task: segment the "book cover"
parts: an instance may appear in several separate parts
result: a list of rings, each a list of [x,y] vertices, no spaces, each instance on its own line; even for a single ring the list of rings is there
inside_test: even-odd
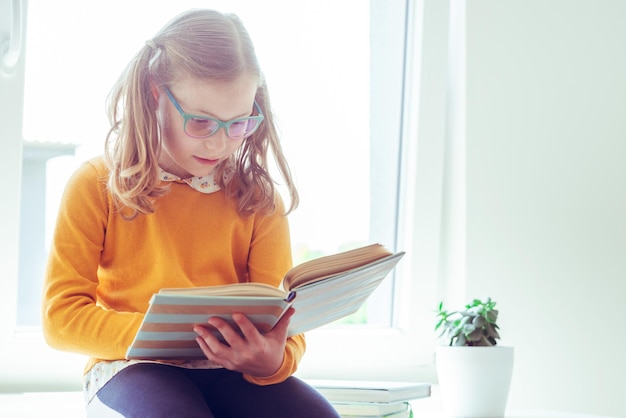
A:
[[[290,322],[289,335],[295,335],[330,323],[357,311],[403,256],[405,252],[391,253],[378,243],[362,248],[324,257],[304,263],[291,269],[284,278],[282,289],[259,283],[239,283],[230,285],[180,289],[163,289],[152,297],[148,311],[136,336],[126,355],[127,359],[202,359],[204,355],[195,341],[197,334],[192,330],[196,324],[208,327],[207,321],[211,317],[219,316],[234,325],[231,319],[232,312],[245,313],[261,332],[268,332],[292,305],[296,311]]]
[[[410,404],[406,401],[402,402],[383,403],[373,402],[331,402],[336,411],[343,417],[379,417],[399,414],[410,411]]]
[[[349,402],[394,403],[395,402],[404,402],[416,399],[428,397],[431,395],[431,385],[428,383],[422,383],[395,381],[363,381],[341,380],[307,380],[307,382],[317,389],[330,403]]]
[[[408,410],[382,415],[349,415],[340,414],[340,418],[412,418],[411,411],[409,408]]]

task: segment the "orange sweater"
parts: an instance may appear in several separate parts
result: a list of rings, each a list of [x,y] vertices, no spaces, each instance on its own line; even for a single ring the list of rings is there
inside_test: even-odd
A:
[[[170,193],[157,199],[154,214],[137,216],[134,220],[124,220],[116,210],[106,187],[108,172],[102,159],[96,158],[83,165],[68,182],[61,205],[49,258],[44,288],[43,313],[44,334],[48,343],[55,348],[85,354],[91,357],[87,370],[97,361],[122,359],[140,325],[152,294],[164,287],[184,287],[218,285],[239,282],[264,282],[277,286],[292,263],[288,223],[281,200],[274,215],[242,217],[237,213],[235,203],[221,191],[208,194],[201,193],[182,182],[171,183]],[[245,376],[247,380],[259,384],[270,384],[282,381],[294,372],[305,349],[304,336],[296,336],[288,340],[282,367],[272,376],[261,378]]]

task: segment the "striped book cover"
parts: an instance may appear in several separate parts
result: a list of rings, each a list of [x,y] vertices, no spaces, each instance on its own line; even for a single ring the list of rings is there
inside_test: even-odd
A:
[[[200,324],[208,328],[207,320],[211,317],[221,317],[235,326],[230,317],[233,312],[241,312],[246,314],[262,332],[268,332],[292,303],[284,297],[255,297],[252,304],[250,297],[240,296],[211,296],[170,294],[166,292],[154,294],[149,309],[131,347],[127,353],[127,359],[201,359],[205,357],[194,339],[198,336],[193,330],[195,325]]]
[[[126,355],[127,359],[200,359],[205,358],[195,339],[198,335],[192,330],[196,324],[208,327],[208,318],[219,316],[236,327],[231,318],[233,312],[245,313],[261,332],[268,332],[292,305],[296,310],[290,322],[289,335],[296,335],[327,324],[356,312],[401,259],[404,253],[381,252],[382,246],[376,245],[346,252],[348,261],[343,264],[337,262],[338,254],[311,261],[295,267],[285,277],[283,284],[285,290],[258,283],[240,283],[230,285],[183,289],[163,289],[154,295],[139,331]],[[356,262],[355,251],[362,256],[370,255]],[[307,280],[302,280],[302,275],[308,276]]]

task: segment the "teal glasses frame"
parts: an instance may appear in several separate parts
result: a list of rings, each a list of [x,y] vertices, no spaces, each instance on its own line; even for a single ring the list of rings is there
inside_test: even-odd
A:
[[[190,114],[186,113],[174,97],[169,88],[165,87],[164,89],[168,97],[183,119],[183,129],[186,134],[193,138],[200,139],[207,138],[215,134],[220,128],[224,128],[227,135],[230,139],[237,140],[242,140],[252,135],[258,128],[264,119],[264,115],[255,99],[254,106],[259,115],[237,118],[227,121],[222,121],[213,117]]]

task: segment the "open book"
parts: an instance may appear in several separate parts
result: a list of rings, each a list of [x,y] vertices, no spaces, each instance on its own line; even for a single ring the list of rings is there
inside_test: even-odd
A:
[[[267,332],[274,326],[291,305],[296,311],[291,319],[288,334],[292,336],[330,323],[357,311],[403,256],[404,252],[392,253],[378,243],[367,246],[309,261],[294,267],[285,275],[281,288],[259,283],[240,283],[228,285],[177,289],[164,289],[153,295],[147,312],[136,336],[126,355],[127,359],[183,359],[206,358],[195,341],[197,334],[192,330],[196,324],[208,327],[207,321],[211,317],[219,316],[236,327],[231,318],[233,312],[245,313],[261,332]]]

